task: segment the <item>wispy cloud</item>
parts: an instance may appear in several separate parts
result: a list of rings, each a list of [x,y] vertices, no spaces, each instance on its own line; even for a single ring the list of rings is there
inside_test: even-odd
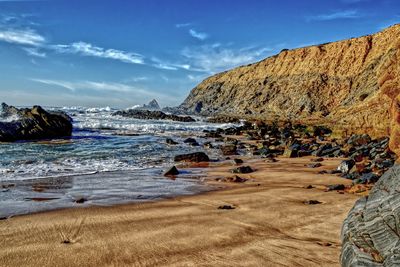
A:
[[[190,70],[191,68],[192,67],[188,64],[171,63],[167,61],[164,61],[158,58],[154,57],[150,58],[153,62],[152,66],[160,69],[167,70],[176,70],[181,69]]]
[[[46,41],[45,37],[39,34],[34,30],[30,29],[1,29],[0,27],[0,41],[16,44],[22,45],[35,46],[39,46],[45,43]]]
[[[190,29],[189,32],[189,34],[193,37],[202,41],[203,41],[209,37],[207,33],[201,32],[199,32],[193,29]]]
[[[176,29],[177,28],[181,28],[188,27],[192,25],[192,23],[182,23],[178,24],[175,24]]]
[[[122,83],[109,82],[87,81],[67,81],[63,80],[43,79],[33,78],[29,80],[39,83],[51,86],[57,86],[68,90],[72,92],[81,91],[81,90],[98,91],[106,92],[121,93],[133,95],[140,97],[146,96],[156,98],[167,100],[171,100],[171,96],[156,92],[130,85]]]
[[[110,48],[106,49],[86,42],[76,42],[69,44],[50,44],[45,37],[29,27],[33,25],[30,19],[25,19],[34,15],[28,14],[21,14],[19,15],[9,14],[7,15],[0,15],[0,42],[5,42],[14,44],[22,47],[22,48],[29,56],[40,57],[46,57],[46,52],[52,52],[70,54],[76,54],[84,56],[103,58],[116,60],[127,63],[134,64],[144,64],[144,57],[137,53],[124,51]]]
[[[341,19],[354,19],[362,17],[364,15],[360,14],[357,10],[344,10],[340,11],[337,11],[332,13],[315,15],[313,16],[308,16],[307,15],[306,20],[311,21],[327,21]]]
[[[129,52],[113,49],[106,49],[101,47],[95,46],[89,43],[83,42],[76,42],[71,44],[65,45],[61,45],[63,44],[48,46],[50,48],[59,53],[79,54],[79,55],[95,57],[112,59],[121,61],[126,63],[137,64],[144,64],[143,56],[137,53]]]
[[[106,91],[117,92],[128,92],[137,91],[138,88],[129,85],[118,83],[101,82],[87,81],[83,81],[73,82],[60,80],[44,79],[37,79],[33,78],[32,81],[48,85],[61,87],[67,89],[71,91],[84,90]]]
[[[29,55],[35,57],[45,58],[46,57],[46,53],[44,52],[38,51],[40,50],[36,47],[23,47],[25,48],[21,48]]]
[[[204,45],[197,47],[186,47],[181,53],[190,67],[190,70],[195,70],[210,73],[214,73],[256,61],[266,57],[273,49],[266,47],[248,47],[237,49],[229,47],[225,47],[220,44],[214,44],[212,45]]]
[[[139,76],[137,77],[130,77],[123,80],[124,83],[133,83],[147,81],[149,80],[149,77],[143,76]]]

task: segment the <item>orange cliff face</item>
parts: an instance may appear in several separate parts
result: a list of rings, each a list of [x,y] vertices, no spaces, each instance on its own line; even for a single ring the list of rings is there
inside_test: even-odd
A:
[[[247,115],[267,120],[275,119],[308,122],[323,123],[345,131],[349,134],[354,132],[367,132],[374,136],[389,135],[390,117],[389,111],[393,97],[383,92],[380,82],[387,73],[397,54],[400,35],[400,25],[395,25],[376,34],[325,44],[290,50],[283,50],[277,55],[265,59],[259,62],[221,73],[208,78],[193,89],[181,107],[190,111],[195,111],[205,114],[223,113],[242,116]],[[394,77],[400,74],[397,67],[393,69],[390,75]],[[383,83],[387,88],[392,86],[388,83]]]
[[[398,156],[400,161],[400,39],[394,45],[396,51],[390,59],[386,61],[385,65],[381,69],[380,77],[379,81],[379,85],[381,92],[389,98],[391,103],[390,108],[390,119],[389,123],[390,131],[390,137],[389,148]]]

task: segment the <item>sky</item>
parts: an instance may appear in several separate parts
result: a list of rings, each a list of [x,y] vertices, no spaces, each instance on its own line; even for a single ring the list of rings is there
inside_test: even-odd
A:
[[[373,33],[400,22],[400,1],[396,0],[241,0],[79,0],[49,0],[45,1],[9,0],[0,0],[0,102],[16,105],[71,106],[124,108],[149,102],[153,97],[163,106],[175,106],[180,104],[194,87],[205,78],[216,73],[260,60],[278,53],[283,49],[290,49],[360,36]]]

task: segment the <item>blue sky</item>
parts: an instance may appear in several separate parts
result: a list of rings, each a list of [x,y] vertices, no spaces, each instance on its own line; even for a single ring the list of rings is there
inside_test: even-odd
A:
[[[400,1],[394,0],[289,0],[272,1],[252,0],[145,0],[125,1],[121,0],[15,1],[0,0],[0,100],[15,105],[76,106],[108,106],[124,108],[144,103],[156,98],[162,106],[173,106],[181,103],[193,87],[203,79],[215,73],[262,59],[277,53],[281,50],[355,37],[375,32],[400,21]]]

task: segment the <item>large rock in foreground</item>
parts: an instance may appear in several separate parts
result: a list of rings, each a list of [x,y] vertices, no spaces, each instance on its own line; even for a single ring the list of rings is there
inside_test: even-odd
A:
[[[56,138],[69,137],[72,133],[72,119],[64,113],[60,112],[48,112],[39,106],[35,106],[30,109],[26,108],[20,109],[8,105],[4,103],[2,103],[0,116],[5,121],[0,121],[0,142],[11,142],[23,140],[51,139]]]
[[[127,110],[114,112],[113,115],[117,115],[121,116],[134,118],[138,119],[155,120],[170,120],[184,122],[193,122],[195,121],[192,117],[188,116],[179,116],[171,114],[167,114],[163,112],[159,111],[142,110],[131,109]]]
[[[368,197],[364,197],[357,201],[355,205],[344,222],[342,230],[342,247],[341,262],[342,266],[400,266],[400,165],[397,164],[386,172],[376,184]]]

